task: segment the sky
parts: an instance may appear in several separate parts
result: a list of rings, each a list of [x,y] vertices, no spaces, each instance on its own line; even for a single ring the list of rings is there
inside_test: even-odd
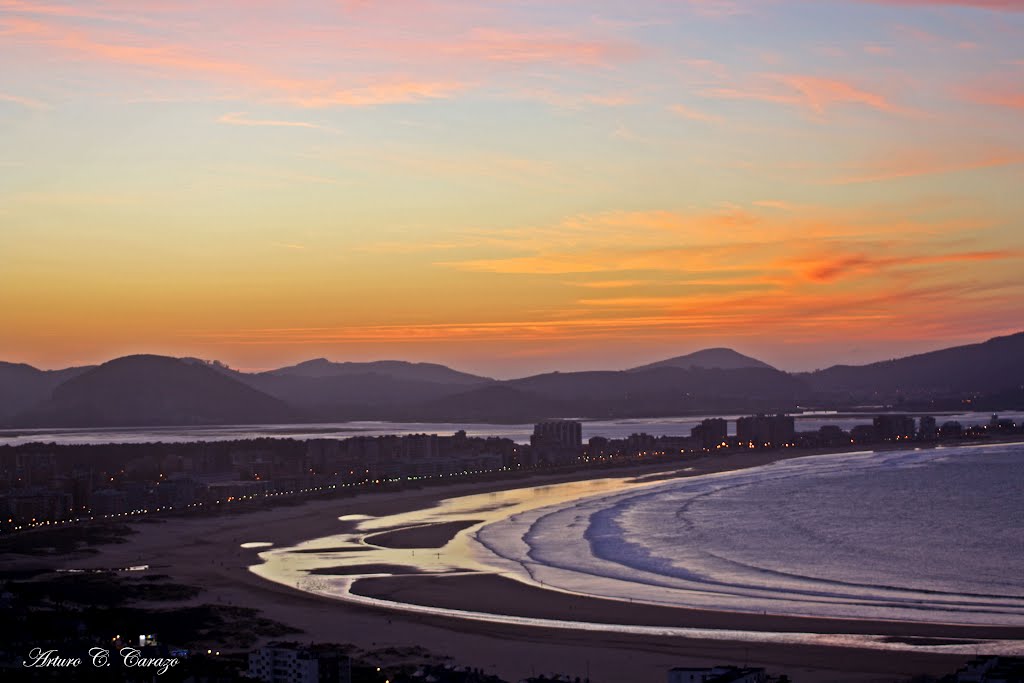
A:
[[[1021,331],[1024,321],[1024,3],[1018,0],[360,0],[308,1],[0,0],[0,359],[54,369],[141,352],[218,359],[240,369],[267,369],[308,359],[432,361],[500,378],[560,369],[621,369],[707,347],[728,346],[790,371],[880,360]]]

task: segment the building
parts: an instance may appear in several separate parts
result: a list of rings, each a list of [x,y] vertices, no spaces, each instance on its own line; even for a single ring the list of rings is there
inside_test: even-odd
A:
[[[654,454],[658,447],[657,438],[647,433],[633,433],[626,440],[627,453],[631,455],[639,455]]]
[[[697,447],[707,449],[713,449],[727,443],[728,435],[728,424],[726,420],[721,418],[709,418],[702,421],[702,422],[691,429],[691,437],[696,443]]]
[[[673,668],[668,673],[667,683],[765,683],[767,677],[765,668],[753,668],[730,666],[717,666],[710,668]]]
[[[963,427],[959,421],[945,421],[942,425],[939,431],[940,438],[961,438],[963,434]]]
[[[921,440],[934,440],[938,438],[938,428],[936,418],[929,416],[922,416],[919,421],[918,438]]]
[[[837,425],[822,425],[818,431],[818,441],[821,446],[838,446],[850,443],[850,435]]]
[[[876,416],[873,421],[877,438],[884,441],[892,441],[911,440],[916,434],[914,418],[906,415],[894,415],[888,414],[884,415]]]
[[[854,425],[850,430],[850,441],[857,444],[874,443],[878,441],[878,431],[874,424],[868,425]]]
[[[276,643],[261,648],[249,654],[248,677],[268,683],[351,683],[351,663],[347,656],[334,650],[299,646],[294,644]]]
[[[69,516],[73,504],[71,495],[58,491],[54,491],[40,487],[16,490],[0,497],[0,512],[4,517],[23,523],[64,520]]]
[[[996,414],[992,414],[988,427],[990,431],[1005,433],[1012,433],[1016,428],[1016,423],[1011,419],[1005,418],[1001,418]]]
[[[104,516],[124,513],[128,511],[128,504],[127,495],[122,491],[111,489],[102,489],[93,493],[92,498],[92,514],[100,516]]]
[[[567,420],[551,420],[535,424],[533,434],[530,441],[531,445],[537,447],[554,447],[578,449],[582,448],[582,425],[579,421]]]
[[[738,418],[737,423],[737,439],[742,446],[751,444],[755,447],[775,447],[795,443],[796,437],[794,417],[782,414],[769,416],[760,415]]]

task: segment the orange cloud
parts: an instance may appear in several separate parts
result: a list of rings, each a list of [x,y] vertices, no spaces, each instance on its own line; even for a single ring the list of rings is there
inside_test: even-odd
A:
[[[1020,250],[1005,249],[969,252],[924,255],[882,256],[858,253],[804,257],[790,261],[788,265],[802,277],[815,282],[830,282],[853,275],[871,275],[890,268],[908,266],[930,265],[963,262],[978,262],[999,260],[1020,259],[1024,253]]]
[[[1024,109],[1024,91],[1009,88],[997,90],[981,90],[970,88],[963,91],[968,99],[976,103],[1016,109]]]
[[[384,104],[406,103],[422,100],[446,98],[469,87],[465,82],[428,82],[408,80],[401,80],[387,83],[380,83],[344,89],[328,89],[317,92],[307,80],[285,84],[286,88],[297,92],[284,98],[287,102],[303,107],[316,108],[334,106],[362,107]]]
[[[875,182],[920,176],[962,172],[1024,164],[1024,150],[1003,150],[997,149],[959,152],[955,149],[937,148],[901,150],[889,152],[880,159],[868,163],[853,173],[829,180],[829,184],[854,184]]]
[[[440,52],[458,57],[470,57],[488,61],[518,63],[562,63],[593,66],[604,65],[626,58],[632,58],[638,54],[639,48],[627,44],[608,41],[582,40],[570,35],[553,32],[531,33],[516,33],[490,28],[471,29],[468,39],[439,47]]]
[[[720,117],[705,113],[692,108],[686,105],[680,104],[676,104],[669,107],[672,112],[687,119],[712,123],[722,122]]]
[[[280,120],[252,119],[248,118],[247,112],[235,112],[231,113],[227,113],[218,118],[218,122],[233,125],[262,127],[260,126],[277,127],[293,127],[315,129],[326,129],[325,127],[317,124],[302,121]]]
[[[756,100],[802,107],[818,115],[823,115],[834,106],[842,104],[857,104],[887,113],[909,113],[906,109],[892,103],[883,95],[860,88],[844,80],[797,74],[764,74],[758,83],[748,88],[718,87],[703,90],[700,94],[708,98],[727,99]]]
[[[27,108],[34,109],[51,109],[50,105],[42,101],[27,97],[5,93],[0,93],[0,102],[9,102],[20,105]]]

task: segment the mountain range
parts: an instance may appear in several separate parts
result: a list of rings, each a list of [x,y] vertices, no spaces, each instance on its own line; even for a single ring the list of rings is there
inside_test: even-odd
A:
[[[43,371],[24,364],[0,363],[0,426],[16,428],[198,425],[369,420],[449,422],[527,422],[544,418],[582,416],[596,418],[652,417],[687,414],[763,412],[795,409],[799,406],[842,408],[899,404],[909,409],[1004,409],[1024,406],[1024,332],[979,343],[860,366],[839,365],[809,373],[786,373],[758,360],[724,348],[709,349],[621,371],[555,372],[502,381],[462,372],[437,364],[398,361],[340,362],[318,359],[266,372],[244,373],[214,361],[146,355],[121,357],[96,366]]]

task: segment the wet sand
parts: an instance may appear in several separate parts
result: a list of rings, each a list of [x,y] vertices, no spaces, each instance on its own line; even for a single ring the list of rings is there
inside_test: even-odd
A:
[[[641,475],[671,469],[663,465],[653,468],[624,468],[504,481],[454,484],[415,491],[376,493],[239,514],[173,519],[164,524],[135,524],[138,533],[123,544],[100,546],[98,555],[61,558],[0,557],[0,567],[94,568],[150,563],[153,572],[168,575],[173,581],[204,588],[203,594],[183,604],[210,603],[258,607],[267,617],[302,630],[301,641],[352,643],[366,649],[420,645],[440,655],[452,656],[457,664],[476,667],[514,681],[534,673],[558,672],[583,677],[589,671],[593,683],[633,683],[664,680],[667,670],[676,666],[707,666],[726,663],[760,665],[800,682],[892,680],[921,673],[938,674],[950,672],[967,660],[968,656],[927,653],[902,653],[833,647],[718,641],[562,630],[488,623],[360,606],[315,595],[263,579],[248,570],[265,548],[241,549],[244,542],[267,541],[279,548],[352,530],[354,523],[339,521],[338,516],[357,514],[379,516],[433,508],[444,498],[597,477]],[[758,452],[704,457],[677,463],[693,475],[759,465],[808,452]],[[750,614],[702,613],[702,622],[746,630],[754,621]],[[464,599],[507,601],[493,578],[481,581]],[[543,592],[553,609],[606,611],[607,606],[565,605]],[[453,589],[433,588],[440,599],[452,599]],[[438,583],[477,577],[428,577]],[[819,631],[830,628],[828,620],[817,620]],[[386,581],[418,581],[426,577],[405,577]],[[681,620],[699,617],[672,610]],[[409,585],[407,591],[424,591],[424,585]],[[375,589],[397,589],[393,584],[378,584]],[[402,537],[409,543],[411,530]]]
[[[441,548],[451,541],[457,532],[481,522],[483,520],[466,520],[433,524],[376,533],[364,537],[365,542],[382,548],[401,549],[432,549]]]
[[[496,574],[446,576],[401,576],[358,579],[351,590],[358,595],[406,603],[535,618],[616,624],[808,633],[887,635],[899,640],[915,637],[939,638],[957,640],[968,638],[1010,640],[1024,639],[1024,628],[950,625],[944,624],[785,616],[664,607],[576,595],[542,589]]]

